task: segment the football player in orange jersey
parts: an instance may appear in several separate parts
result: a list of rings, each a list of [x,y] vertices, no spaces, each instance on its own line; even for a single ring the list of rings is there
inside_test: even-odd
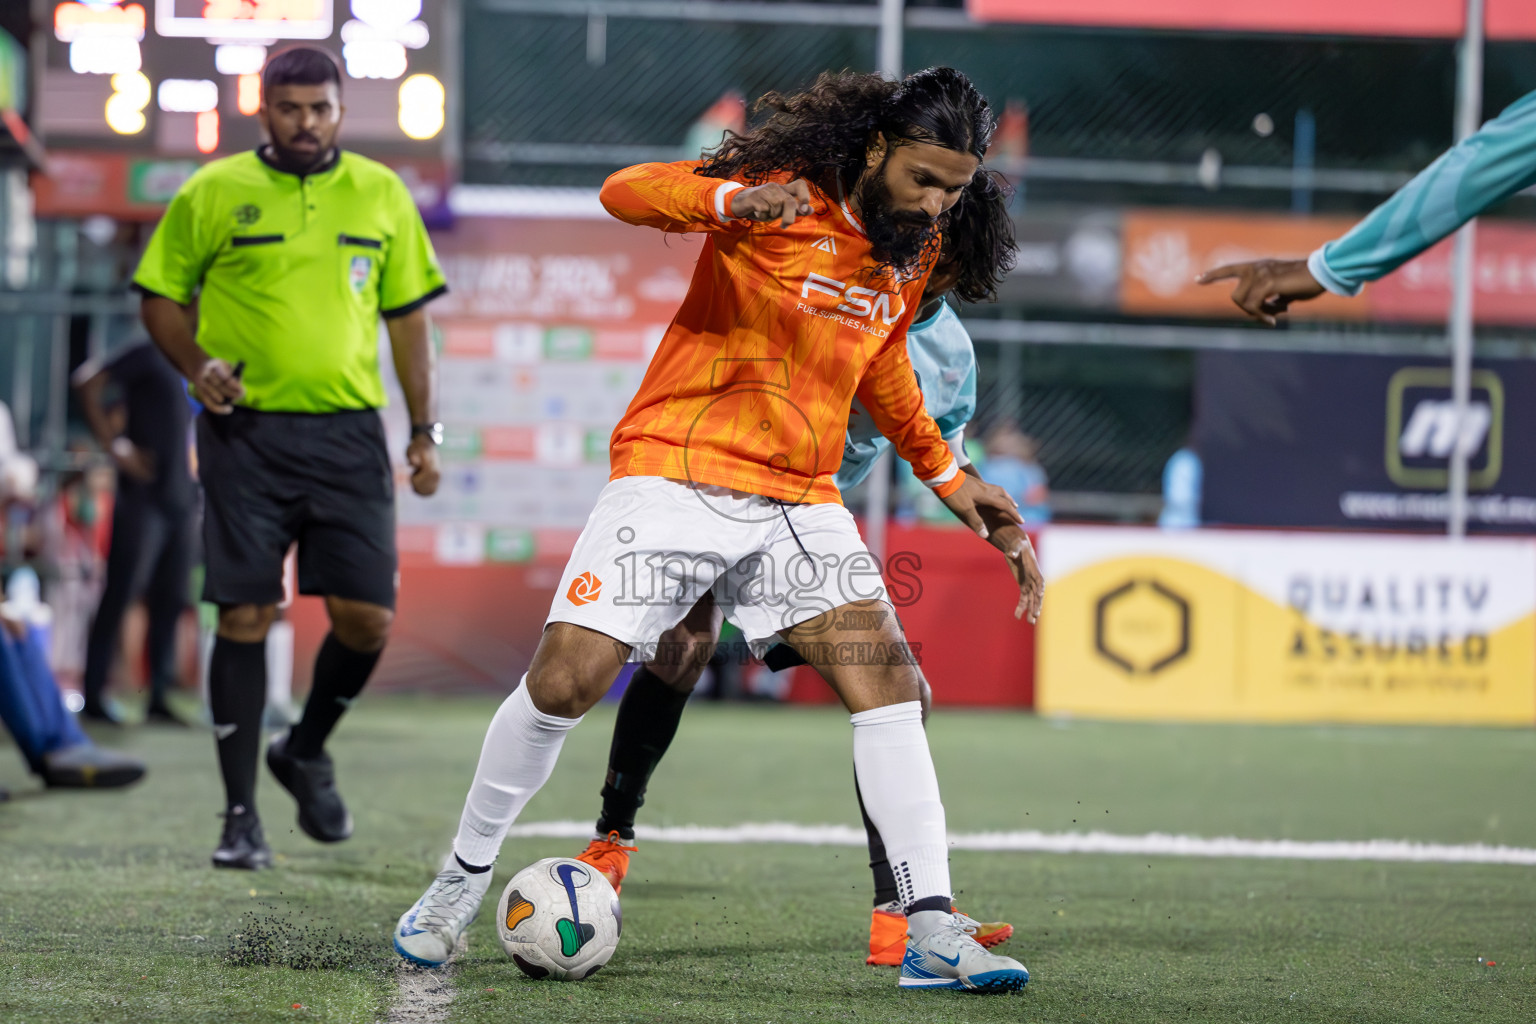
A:
[[[986,170],[980,170],[943,222],[943,254],[930,276],[917,319],[908,333],[908,350],[924,392],[926,407],[959,457],[963,450],[965,428],[976,409],[976,363],[972,341],[944,298],[951,290],[968,303],[996,299],[996,287],[1014,263],[1016,247],[1005,187]],[[634,824],[650,778],[673,739],[689,697],[716,649],[722,617],[707,592],[679,625],[663,635],[654,655],[632,675],[619,706],[595,836],[578,858],[601,871],[617,891],[623,882],[635,839]],[[864,813],[875,890],[867,964],[900,966],[906,947],[906,919],[880,832]],[[991,531],[988,540],[1003,553],[1021,591],[1015,615],[1035,621],[1044,588],[1022,528],[1009,524]],[[850,424],[843,461],[835,480],[843,492],[865,479],[889,443],[876,436],[863,416]],[[973,936],[987,949],[1003,943],[1014,933],[1005,922],[977,922]],[[764,654],[774,670],[804,663],[787,644],[778,644]],[[933,701],[926,680],[921,681],[925,716]]]
[[[857,397],[873,422],[951,510],[982,536],[1020,520],[1007,493],[964,472],[927,411],[905,342],[941,243],[940,219],[973,180],[996,124],[991,109],[961,72],[935,67],[892,83],[874,75],[824,75],[805,93],[767,98],[772,116],[748,134],[728,138],[705,163],[644,164],[612,174],[601,191],[605,208],[628,223],[707,235],[688,294],[661,341],[638,392],[611,437],[611,477],[574,548],[529,671],[490,723],[453,849],[434,881],[397,923],[393,945],[405,958],[432,966],[446,961],[477,912],[508,827],[552,771],[565,735],[611,686],[623,664],[679,622],[706,591],[753,643],[787,642],[830,683],[852,715],[854,764],[866,810],[884,838],[909,929],[900,987],[1015,992],[1028,981],[1024,965],[983,949],[952,905],[943,807],[922,723],[921,683],[878,571],[834,485],[851,403]]]

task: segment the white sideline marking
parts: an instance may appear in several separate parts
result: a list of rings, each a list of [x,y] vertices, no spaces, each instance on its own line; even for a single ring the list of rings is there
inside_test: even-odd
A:
[[[1157,833],[1135,836],[1096,832],[1047,833],[1030,831],[951,833],[948,846],[958,850],[1125,854],[1166,856],[1337,861],[1370,861],[1536,865],[1536,849],[1478,844],[1450,845],[1397,840],[1332,841],[1258,840],[1229,837],[1213,838]],[[736,844],[755,843],[864,847],[866,840],[863,830],[843,825],[803,825],[788,823],[750,823],[732,826],[637,826],[637,839],[655,842]],[[594,832],[587,822],[557,821],[513,825],[508,837],[589,838]]]

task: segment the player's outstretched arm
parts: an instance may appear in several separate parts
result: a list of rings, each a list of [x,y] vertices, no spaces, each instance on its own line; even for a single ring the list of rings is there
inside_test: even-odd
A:
[[[1246,313],[1273,326],[1291,302],[1314,298],[1325,290],[1344,296],[1356,295],[1366,282],[1376,281],[1451,234],[1480,213],[1536,183],[1536,91],[1511,104],[1499,116],[1442,155],[1343,236],[1322,246],[1306,260],[1265,260],[1219,267],[1200,276],[1200,284],[1234,279],[1233,300]]]
[[[855,393],[881,433],[892,442],[898,455],[910,463],[919,480],[930,486],[952,512],[977,534],[986,539],[991,532],[982,510],[991,510],[1007,522],[1023,522],[1015,504],[1006,491],[962,471],[939,427],[925,409],[923,397],[907,351],[906,333],[914,309],[909,309],[892,333],[881,353],[872,361]]]
[[[701,176],[693,171],[699,166],[697,161],[680,161],[672,163],[646,163],[625,168],[608,176],[600,192],[600,201],[610,214],[627,223],[673,232],[714,231],[745,228],[747,224],[732,212],[731,201],[735,193],[748,190],[742,183]]]

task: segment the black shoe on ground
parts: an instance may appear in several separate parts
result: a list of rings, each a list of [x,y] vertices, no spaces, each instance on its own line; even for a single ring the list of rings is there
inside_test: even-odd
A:
[[[130,785],[142,778],[146,770],[143,762],[128,755],[86,742],[59,749],[43,755],[41,775],[46,785],[51,788],[115,788]]]
[[[126,720],[121,714],[113,701],[87,700],[79,713],[81,718],[91,722],[121,727],[126,724]]]
[[[162,725],[186,728],[190,726],[189,722],[177,715],[168,705],[152,704],[146,709],[144,723],[150,725]]]
[[[301,758],[286,753],[289,736],[285,735],[269,744],[266,758],[269,768],[277,779],[296,799],[299,809],[297,821],[301,829],[312,838],[321,842],[338,842],[346,839],[352,834],[353,826],[352,818],[335,786],[335,770],[331,757],[323,751],[315,757]]]
[[[257,870],[270,867],[272,862],[272,852],[265,840],[259,819],[254,812],[242,807],[237,807],[224,812],[225,822],[220,842],[212,857],[214,867],[247,870]]]

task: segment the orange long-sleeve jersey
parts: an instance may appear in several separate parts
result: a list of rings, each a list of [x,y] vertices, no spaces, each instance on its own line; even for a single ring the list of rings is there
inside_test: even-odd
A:
[[[813,212],[788,227],[729,219],[729,194],[741,184],[697,175],[693,162],[639,164],[609,176],[600,194],[605,209],[623,221],[669,231],[708,233],[686,297],[648,366],[640,388],[611,436],[611,477],[658,476],[716,485],[789,501],[813,503],[841,501],[833,478],[840,466],[851,401],[855,394],[918,477],[944,497],[960,487],[964,479],[925,404],[907,352],[906,333],[920,303],[927,273],[908,280],[870,272],[875,260],[858,219],[843,200],[811,186]]]

